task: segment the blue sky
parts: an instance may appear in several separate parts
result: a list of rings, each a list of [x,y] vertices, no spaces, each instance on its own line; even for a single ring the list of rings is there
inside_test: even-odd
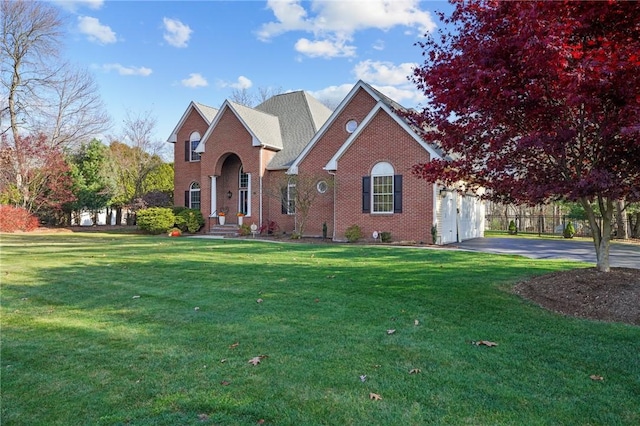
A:
[[[246,89],[250,93],[257,93],[259,88],[283,91],[306,90],[318,99],[337,104],[360,78],[409,108],[425,103],[423,97],[407,79],[413,67],[422,62],[421,50],[413,44],[426,33],[434,31],[440,23],[434,11],[451,12],[451,6],[445,2],[427,2],[408,0],[246,1],[153,1],[53,0],[67,19],[65,42],[66,56],[72,62],[91,71],[115,125],[108,134],[117,135],[126,111],[135,115],[148,112],[157,119],[155,139],[166,141],[191,100],[218,108],[237,89]]]

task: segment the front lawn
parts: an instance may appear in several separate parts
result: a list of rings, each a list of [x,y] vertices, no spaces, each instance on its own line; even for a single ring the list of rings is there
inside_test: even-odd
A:
[[[585,265],[562,261],[542,261],[518,257],[414,248],[295,244],[96,233],[1,235],[1,399],[2,425],[256,425],[278,425],[567,424],[640,424],[640,327],[567,318],[546,311],[513,295],[509,290],[517,282],[531,276]],[[480,341],[496,342],[497,346],[475,345]]]

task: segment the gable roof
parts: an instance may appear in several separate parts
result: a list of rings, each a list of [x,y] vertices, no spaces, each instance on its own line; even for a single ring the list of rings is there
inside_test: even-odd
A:
[[[213,121],[202,138],[200,143],[196,149],[197,152],[204,152],[207,140],[223,116],[225,111],[229,110],[235,115],[252,137],[252,146],[263,146],[278,150],[282,150],[282,140],[279,129],[278,117],[251,108],[231,101],[225,100]]]
[[[382,111],[386,113],[397,123],[420,145],[429,153],[432,158],[441,158],[441,154],[433,147],[424,141],[411,127],[405,119],[400,116],[384,101],[380,100],[372,110],[367,115],[362,122],[337,151],[323,169],[333,171],[337,170],[338,165],[338,161],[342,156],[358,137],[360,133],[364,130],[373,119],[378,112]]]
[[[321,126],[325,123],[331,114],[330,110],[311,95],[303,91],[297,91],[278,95],[272,97],[256,107],[257,110],[267,112],[279,117],[280,130],[282,137],[283,149],[277,153],[267,166],[268,169],[287,169],[313,137]]]
[[[205,121],[209,126],[219,110],[217,109],[197,102],[191,101],[178,123],[167,140],[167,142],[172,143],[177,143],[177,134],[192,110],[195,110]]]
[[[360,90],[365,90],[373,99],[377,101],[377,104],[367,116],[369,120],[376,114],[373,112],[378,110],[382,107],[397,122],[429,151],[431,155],[440,158],[441,156],[433,147],[425,143],[412,128],[404,117],[398,114],[399,111],[407,111],[404,107],[368,84],[361,80],[359,80],[350,91],[305,148],[301,151],[299,156],[293,161],[287,172],[289,174],[297,174],[299,165],[331,125]],[[364,127],[365,119],[345,142],[349,144],[355,139],[355,135],[361,133],[357,130]]]
[[[233,113],[251,135],[253,146],[261,146],[276,150],[276,154],[267,166],[268,169],[286,169],[308,143],[318,130],[331,114],[331,110],[307,93],[303,91],[296,91],[273,96],[254,108],[226,100],[211,123],[195,151],[204,152],[207,140],[227,110]]]

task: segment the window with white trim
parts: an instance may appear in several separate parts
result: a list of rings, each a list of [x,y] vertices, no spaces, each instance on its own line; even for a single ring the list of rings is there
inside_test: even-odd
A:
[[[189,208],[196,209],[200,209],[201,203],[201,196],[200,185],[198,182],[194,182],[190,185],[189,194]]]
[[[238,212],[247,215],[249,212],[249,174],[245,173],[242,165],[239,170],[239,186],[238,190],[239,194],[238,208]]]
[[[287,188],[287,193],[288,207],[287,214],[291,215],[295,214],[296,200],[296,185],[295,181],[289,181]]]
[[[374,165],[370,176],[363,176],[362,181],[362,213],[369,213],[386,214],[391,213],[402,213],[402,175],[394,175],[394,170],[392,165],[386,162],[380,162]]]
[[[197,152],[196,151],[196,147],[197,148],[200,142],[200,134],[197,132],[193,132],[190,137],[189,146],[189,160],[187,161],[200,161],[201,159],[201,153]]]
[[[373,167],[371,175],[372,177],[372,213],[393,213],[394,209],[393,208],[393,182],[394,172],[393,167],[391,164],[384,162],[380,162]]]

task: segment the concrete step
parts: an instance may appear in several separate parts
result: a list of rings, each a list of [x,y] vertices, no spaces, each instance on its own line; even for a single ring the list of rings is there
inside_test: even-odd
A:
[[[208,234],[216,236],[227,237],[235,237],[239,236],[239,226],[235,224],[227,224],[223,225],[215,224],[210,227]]]

